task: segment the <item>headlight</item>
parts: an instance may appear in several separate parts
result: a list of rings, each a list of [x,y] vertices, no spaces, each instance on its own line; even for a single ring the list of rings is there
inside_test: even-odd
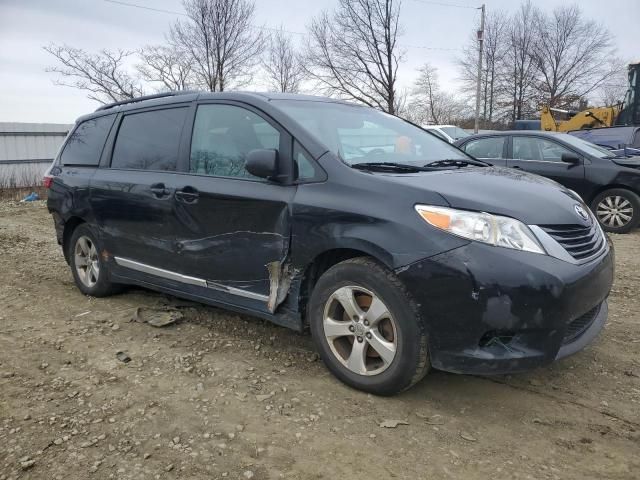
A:
[[[528,227],[521,222],[512,218],[494,215],[486,213],[458,210],[449,208],[424,205],[416,205],[415,208],[419,215],[432,226],[461,237],[497,246],[544,254],[544,250]]]

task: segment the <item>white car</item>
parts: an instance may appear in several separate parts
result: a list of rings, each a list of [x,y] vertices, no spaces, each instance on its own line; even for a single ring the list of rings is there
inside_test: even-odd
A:
[[[446,140],[450,143],[454,143],[454,142],[470,135],[464,130],[456,126],[450,125],[425,125],[421,127],[434,133],[440,137]]]

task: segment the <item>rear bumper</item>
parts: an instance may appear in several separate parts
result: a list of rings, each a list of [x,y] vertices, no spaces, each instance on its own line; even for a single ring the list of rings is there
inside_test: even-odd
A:
[[[430,358],[434,368],[457,373],[480,374],[501,374],[530,370],[579,351],[594,339],[603,327],[608,315],[607,298],[613,281],[614,255],[611,246],[601,257],[582,265],[575,265],[552,257],[494,247],[473,242],[465,246],[411,265],[398,274],[418,304],[429,336]]]

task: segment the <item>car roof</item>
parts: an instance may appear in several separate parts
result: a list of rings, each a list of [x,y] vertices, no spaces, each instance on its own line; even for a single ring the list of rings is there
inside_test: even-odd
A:
[[[134,98],[120,102],[116,102],[99,107],[96,111],[80,117],[75,122],[82,121],[100,116],[148,107],[185,103],[195,100],[202,100],[211,99],[243,101],[252,104],[258,104],[264,102],[270,102],[274,100],[286,100],[309,101],[325,103],[338,103],[351,106],[360,107],[363,106],[335,98],[302,94],[267,92],[243,92],[239,91],[223,92],[179,91],[181,92],[170,92]]]
[[[535,136],[552,137],[556,136],[565,135],[567,132],[551,132],[547,131],[527,130],[510,130],[500,131],[496,130],[490,132],[474,134],[464,138],[464,141],[468,141],[470,139],[482,137],[486,137],[506,135],[521,136]]]
[[[432,129],[446,127],[452,128],[457,127],[454,125],[426,125],[422,128],[428,129],[430,128]]]

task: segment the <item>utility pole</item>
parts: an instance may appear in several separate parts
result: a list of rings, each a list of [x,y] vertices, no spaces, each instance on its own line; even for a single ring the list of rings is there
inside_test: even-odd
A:
[[[482,70],[483,48],[485,18],[485,4],[482,4],[481,9],[481,21],[480,28],[477,32],[478,44],[479,42],[478,57],[477,82],[476,91],[476,102],[475,117],[474,132],[478,134],[479,127],[480,105]]]

